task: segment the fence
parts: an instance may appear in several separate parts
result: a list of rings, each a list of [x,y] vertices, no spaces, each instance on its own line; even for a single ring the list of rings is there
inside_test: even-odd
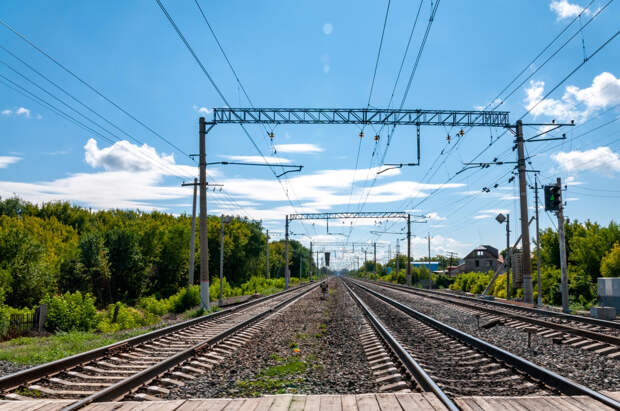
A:
[[[18,313],[10,314],[9,323],[7,334],[5,337],[12,338],[19,336],[29,331],[33,330],[44,331],[43,325],[45,321],[46,313],[47,309],[46,305],[42,305],[35,310],[34,313]]]

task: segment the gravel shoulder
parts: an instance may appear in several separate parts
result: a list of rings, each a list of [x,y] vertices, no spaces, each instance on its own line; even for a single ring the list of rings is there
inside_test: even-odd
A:
[[[454,306],[423,297],[396,290],[383,288],[374,285],[370,287],[415,309],[436,319],[506,350],[592,389],[616,391],[620,391],[620,361],[564,345],[553,344],[551,340],[532,334],[530,349],[527,344],[528,333],[500,325],[487,329],[478,328],[477,321],[474,315],[460,311]]]
[[[378,388],[368,365],[359,337],[359,331],[363,324],[362,314],[339,280],[330,280],[327,300],[321,299],[321,291],[317,289],[286,309],[281,315],[276,315],[269,319],[261,332],[229,358],[201,377],[171,392],[168,398],[173,399],[187,398],[242,397],[287,393],[316,394],[358,393],[377,392]]]
[[[17,364],[12,362],[6,361],[0,361],[0,377],[3,376],[11,374],[31,367],[32,366]]]

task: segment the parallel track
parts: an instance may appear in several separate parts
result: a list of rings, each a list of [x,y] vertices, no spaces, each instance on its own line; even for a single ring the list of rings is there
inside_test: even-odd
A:
[[[173,385],[178,385],[216,364],[222,358],[216,345],[249,327],[291,302],[299,298],[317,287],[318,283],[285,291],[203,317],[178,324],[104,347],[29,369],[0,378],[0,388],[6,399],[27,399],[21,394],[36,391],[39,397],[78,399],[69,409],[78,409],[92,402],[119,400],[158,379]]]
[[[443,292],[419,289],[388,283],[367,281],[368,283],[377,286],[396,290],[414,295],[447,303],[460,307],[487,320],[498,320],[506,326],[520,329],[527,328],[532,332],[543,337],[556,339],[559,343],[568,344],[576,348],[581,348],[614,358],[620,359],[620,322],[600,320],[582,316],[572,315],[493,301],[481,300],[472,297],[453,295]]]
[[[405,360],[403,363],[422,389],[434,391],[447,407],[452,408],[442,397],[452,398],[465,395],[501,395],[505,396],[543,394],[587,395],[614,409],[620,409],[620,403],[600,393],[569,380],[513,354],[433,319],[365,286],[362,282],[347,280],[351,292],[373,324],[378,323],[384,330],[381,334],[390,334],[397,344],[389,344],[399,358],[411,358],[415,363],[412,368]],[[435,384],[436,388],[430,385],[428,378]],[[425,372],[426,377],[419,372],[418,368]]]

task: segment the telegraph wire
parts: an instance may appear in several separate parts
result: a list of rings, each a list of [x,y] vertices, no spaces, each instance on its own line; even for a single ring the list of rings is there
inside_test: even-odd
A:
[[[380,39],[379,47],[377,53],[371,84],[367,105],[368,109],[370,106],[372,96],[375,83],[376,76],[379,64],[382,48],[384,37],[385,32],[390,8],[391,0],[388,0],[381,34]]]
[[[205,75],[219,96],[226,105],[230,107],[230,104],[205,67],[202,62],[193,49],[161,1],[162,0],[155,0],[162,11],[175,31]],[[277,177],[277,173],[272,165],[267,162],[262,151],[254,139],[243,124],[240,124],[240,126],[254,147],[261,156],[266,164],[267,164],[281,186],[291,206],[296,210],[296,208],[289,196],[288,191],[284,187],[281,180]]]
[[[0,23],[40,53],[42,54],[77,80],[99,96],[145,128],[163,141],[183,155],[191,158],[188,154],[176,145],[130,113],[105,95],[89,83],[84,80],[57,60],[49,54],[40,48],[33,42],[2,20],[0,18]]]

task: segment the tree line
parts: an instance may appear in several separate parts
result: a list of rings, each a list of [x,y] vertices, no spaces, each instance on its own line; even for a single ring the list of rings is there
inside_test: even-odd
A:
[[[189,248],[191,232],[191,216],[183,215],[177,216],[156,211],[150,212],[115,210],[94,211],[64,202],[53,202],[37,205],[15,198],[0,200],[0,302],[15,307],[34,307],[46,296],[78,291],[93,294],[99,307],[118,301],[131,304],[142,297],[151,295],[166,299],[187,285],[189,280]],[[254,276],[265,277],[265,255],[267,240],[260,222],[237,217],[225,226],[224,253],[224,275],[230,285],[240,285]],[[219,278],[220,232],[220,217],[208,216],[209,273],[212,279]],[[303,261],[305,278],[312,262],[309,250],[297,241],[290,241],[289,264],[291,275],[298,276],[300,257]],[[269,270],[271,278],[283,277],[285,263],[284,242],[269,242]],[[192,282],[199,283],[200,259],[196,258]],[[201,251],[196,233],[196,256]]]

